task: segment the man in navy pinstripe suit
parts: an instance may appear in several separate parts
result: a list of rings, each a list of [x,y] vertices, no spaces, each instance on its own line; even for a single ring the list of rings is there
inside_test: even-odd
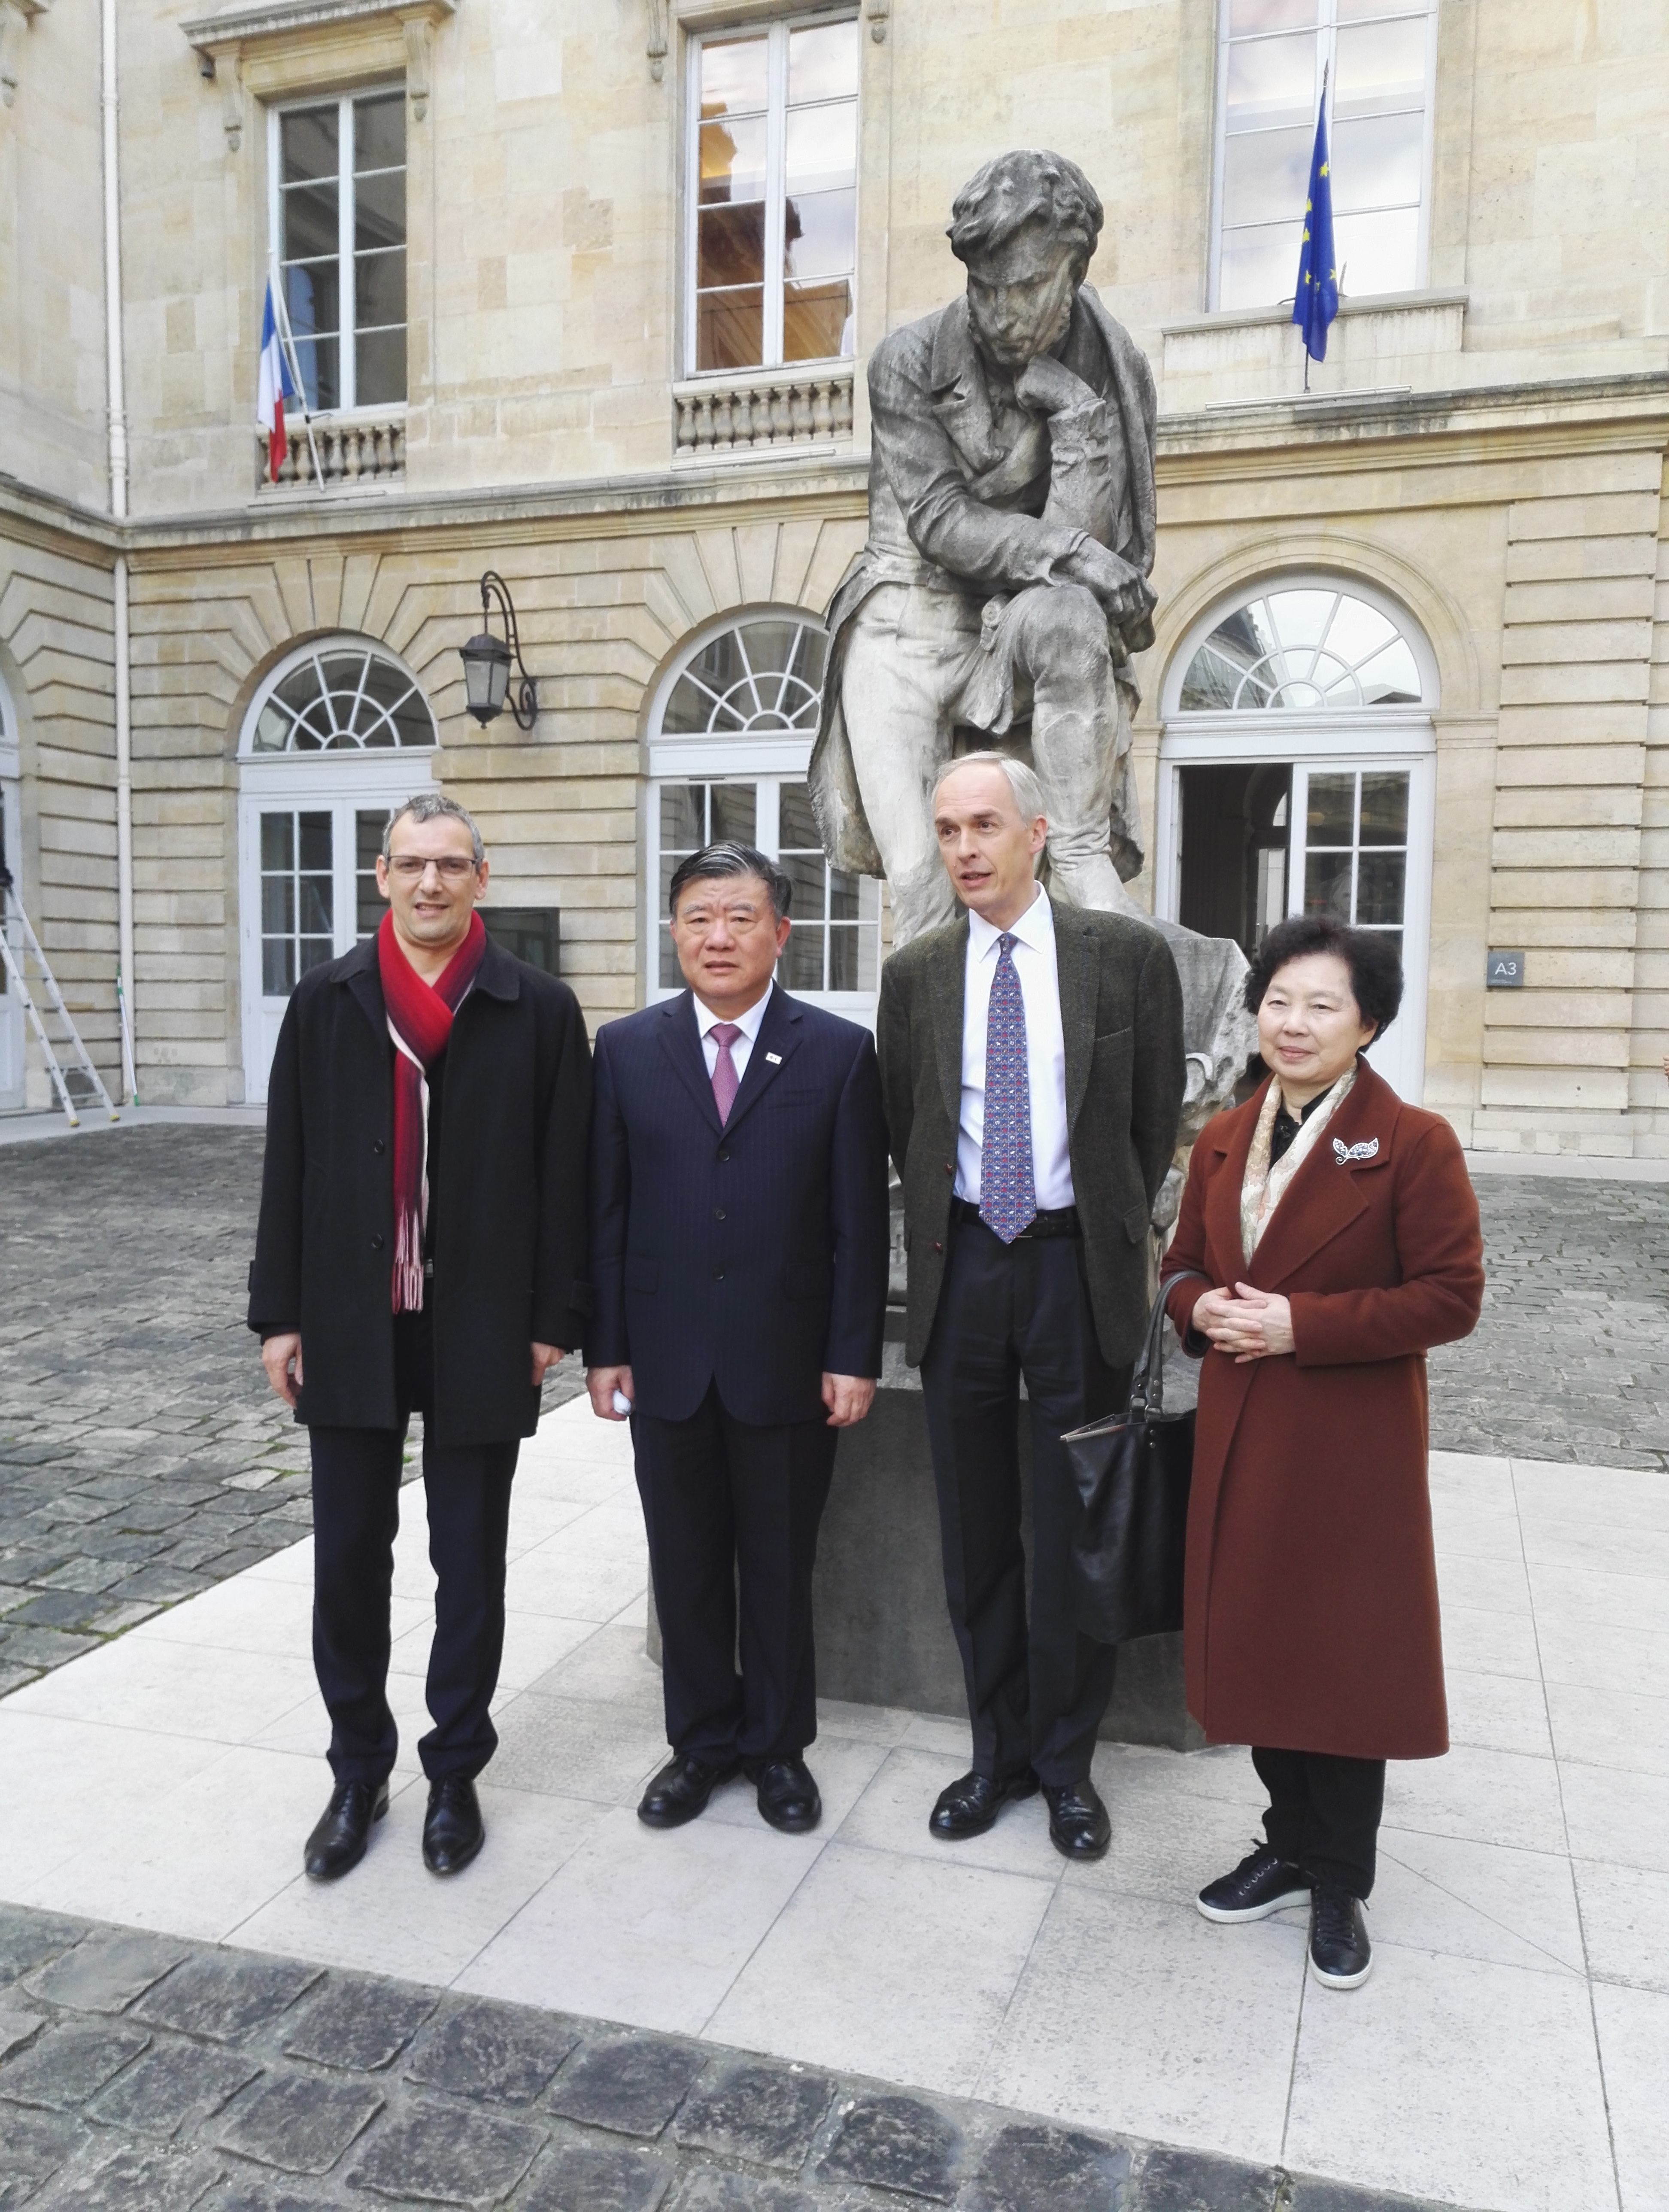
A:
[[[880,1365],[888,1267],[887,1138],[874,1046],[867,1030],[789,996],[772,979],[790,930],[788,878],[755,848],[725,842],[685,860],[671,882],[671,927],[687,991],[602,1028],[596,1038],[592,1162],[594,1317],[585,1346],[592,1405],[602,1419],[630,1419],[662,1640],[665,1712],[673,1758],[649,1784],[638,1814],[651,1826],[676,1827],[701,1813],[716,1785],[742,1768],[755,1784],[762,1817],[790,1833],[815,1827],[822,1802],[803,1754],[816,1732],[810,1576],[840,1431],[869,1413]]]

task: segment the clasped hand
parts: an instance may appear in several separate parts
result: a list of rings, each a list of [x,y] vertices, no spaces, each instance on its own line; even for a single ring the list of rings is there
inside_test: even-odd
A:
[[[1211,1290],[1197,1300],[1191,1318],[1192,1329],[1207,1337],[1215,1348],[1233,1357],[1236,1364],[1294,1352],[1295,1343],[1290,1300],[1278,1294],[1267,1293],[1241,1281],[1233,1287]]]

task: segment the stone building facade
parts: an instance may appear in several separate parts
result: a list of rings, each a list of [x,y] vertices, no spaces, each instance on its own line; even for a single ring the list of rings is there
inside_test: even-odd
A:
[[[1669,1155],[1669,46],[1656,0],[1134,0],[1134,4],[876,0],[802,9],[740,0],[273,0],[205,11],[202,0],[124,0],[115,25],[120,356],[127,514],[112,514],[100,0],[0,0],[0,799],[14,875],[97,1056],[117,1067],[118,601],[130,627],[132,1006],[141,1097],[204,1105],[258,1097],[288,980],[363,926],[368,849],[393,798],[436,781],[476,811],[493,847],[492,907],[573,982],[593,1024],[662,988],[658,885],[678,849],[722,828],[750,829],[796,873],[800,987],[861,1015],[872,1002],[886,921],[877,887],[833,876],[808,844],[802,786],[822,664],[821,614],[865,529],[867,351],[959,286],[943,231],[956,186],[1005,145],[1054,146],[1095,179],[1108,219],[1091,280],[1150,357],[1160,387],[1158,619],[1137,735],[1149,860],[1136,890],[1166,913],[1243,939],[1308,901],[1401,933],[1411,1001],[1385,1067],[1481,1148]],[[1285,306],[1324,66],[1346,302],[1308,390]],[[532,730],[467,717],[458,647],[479,626],[484,570],[507,581],[540,706]],[[290,422],[276,484],[254,423],[264,303],[271,276],[318,417]],[[45,1103],[15,1012],[0,999],[0,1107]]]

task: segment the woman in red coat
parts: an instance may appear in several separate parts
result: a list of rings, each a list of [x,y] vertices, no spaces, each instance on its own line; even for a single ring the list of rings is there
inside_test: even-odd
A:
[[[1459,1144],[1445,1121],[1405,1104],[1359,1054],[1395,1016],[1403,985],[1393,944],[1326,917],[1296,917],[1270,931],[1247,979],[1269,1079],[1246,1104],[1215,1118],[1195,1144],[1176,1234],[1163,1263],[1168,1311],[1189,1353],[1203,1357],[1187,1538],[1185,1636],[1188,1707],[1212,1741],[1247,1743],[1271,1799],[1264,1844],[1197,1900],[1208,1919],[1239,1923],[1309,1902],[1311,1971],[1329,1987],[1351,1988],[1367,1978],[1372,1957],[1361,1906],[1372,1887],[1387,1759],[1435,1758],[1448,1747],[1429,1492],[1426,1351],[1471,1333],[1484,1287],[1478,1207]]]

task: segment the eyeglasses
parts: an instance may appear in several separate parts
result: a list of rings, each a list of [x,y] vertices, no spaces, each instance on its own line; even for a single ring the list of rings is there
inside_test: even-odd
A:
[[[473,860],[458,855],[448,855],[438,858],[403,855],[393,856],[386,864],[389,872],[404,882],[415,884],[433,866],[448,884],[460,884],[467,877],[476,873],[477,865]]]

